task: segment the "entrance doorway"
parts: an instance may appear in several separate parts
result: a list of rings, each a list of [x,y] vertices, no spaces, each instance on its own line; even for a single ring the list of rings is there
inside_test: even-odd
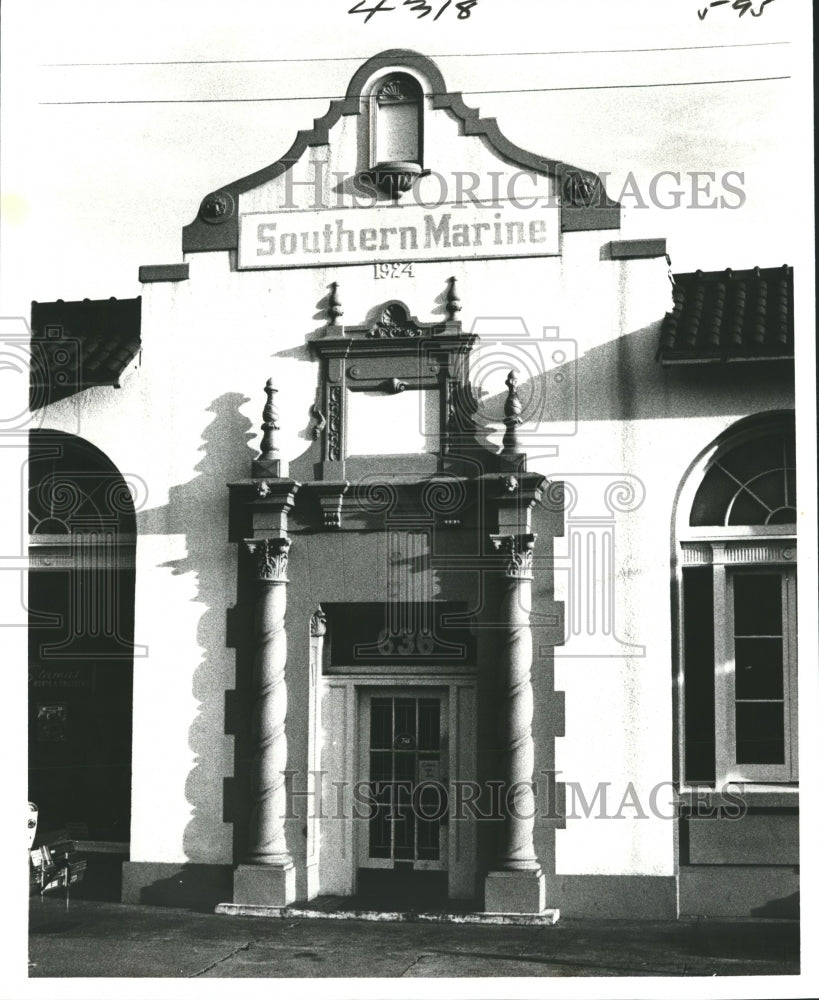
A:
[[[446,901],[448,872],[448,701],[446,689],[418,688],[402,689],[361,690],[359,696],[359,722],[361,757],[359,764],[358,859],[358,896],[381,908],[432,906]]]
[[[31,431],[29,449],[29,516],[30,526],[28,594],[29,622],[29,797],[39,808],[38,836],[60,833],[91,843],[104,844],[107,857],[126,855],[130,838],[132,698],[136,524],[131,487],[108,457],[84,439],[56,431]]]

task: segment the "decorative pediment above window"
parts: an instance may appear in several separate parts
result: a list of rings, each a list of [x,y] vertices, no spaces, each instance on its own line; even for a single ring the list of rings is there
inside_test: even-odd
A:
[[[379,306],[364,325],[339,326],[338,288],[334,288],[328,311],[329,322],[325,336],[310,345],[321,361],[321,450],[320,479],[339,480],[375,472],[413,476],[428,475],[458,467],[458,456],[482,452],[481,467],[488,472],[495,455],[477,447],[473,418],[476,408],[468,378],[468,357],[476,337],[463,332],[460,322],[454,319],[460,304],[451,278],[446,307],[449,319],[425,323],[412,315],[406,303],[392,299]]]
[[[421,326],[410,316],[406,307],[399,300],[387,304],[376,321],[366,334],[367,338],[386,338],[391,339],[421,337],[424,332]],[[434,333],[436,328],[430,324],[429,332]]]

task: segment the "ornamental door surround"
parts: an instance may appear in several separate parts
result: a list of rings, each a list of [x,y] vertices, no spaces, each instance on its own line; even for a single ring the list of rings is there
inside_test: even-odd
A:
[[[402,302],[387,302],[371,325],[341,328],[337,286],[332,287],[327,335],[311,344],[321,362],[322,433],[320,479],[300,483],[291,478],[277,447],[278,418],[272,381],[267,382],[261,452],[248,479],[230,485],[232,537],[245,550],[240,562],[253,576],[253,657],[251,812],[247,848],[234,877],[235,902],[287,905],[295,900],[295,872],[285,830],[288,741],[287,685],[288,671],[306,668],[288,657],[286,623],[289,554],[304,532],[389,531],[425,518],[432,531],[470,531],[478,540],[473,566],[493,575],[498,604],[492,611],[496,656],[497,734],[503,782],[515,793],[508,799],[494,858],[484,879],[484,908],[496,912],[539,912],[545,908],[544,880],[534,846],[532,640],[530,616],[537,536],[531,530],[531,508],[545,497],[556,518],[562,515],[561,488],[528,471],[516,437],[521,409],[514,372],[507,381],[504,448],[497,455],[475,443],[466,363],[474,338],[464,334],[454,317],[458,307],[454,278],[448,292],[448,320],[435,324],[419,324]],[[414,474],[392,475],[375,460],[364,484],[343,478],[350,465],[344,453],[344,395],[360,386],[387,392],[412,390],[428,385],[441,389],[441,446],[439,454],[422,456],[435,464]]]

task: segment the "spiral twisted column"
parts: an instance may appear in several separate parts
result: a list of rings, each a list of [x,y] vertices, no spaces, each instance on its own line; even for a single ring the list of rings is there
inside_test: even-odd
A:
[[[533,697],[531,678],[533,646],[530,620],[535,534],[491,535],[493,546],[503,557],[503,586],[499,620],[503,626],[498,659],[498,733],[502,756],[502,774],[505,791],[502,828],[499,833],[496,859],[485,881],[485,909],[497,912],[538,912],[544,908],[544,880],[534,846],[535,797],[533,792],[534,744],[532,733]]]
[[[498,731],[502,755],[503,778],[506,786],[506,813],[499,848],[496,867],[503,870],[539,869],[533,842],[534,814],[534,797],[532,789],[534,766],[534,744],[532,735],[533,701],[531,674],[533,647],[530,620],[532,584],[532,565],[535,534],[493,536],[493,544],[505,557],[504,575],[505,583],[500,610],[505,629],[501,642],[499,665],[501,671]]]
[[[256,562],[257,595],[254,622],[254,701],[251,719],[251,737],[253,748],[252,779],[253,806],[251,816],[248,859],[259,863],[289,861],[285,836],[286,793],[284,772],[287,765],[287,738],[285,724],[287,709],[287,693],[285,675],[287,644],[285,625],[287,579],[286,574],[289,538],[251,540],[247,545]]]
[[[295,893],[294,865],[287,848],[285,821],[287,813],[287,791],[285,781],[288,754],[286,724],[287,708],[286,666],[287,644],[285,625],[288,552],[291,544],[288,538],[251,539],[245,543],[254,560],[257,593],[254,616],[254,686],[251,722],[252,759],[251,778],[252,803],[248,836],[246,863],[237,869],[234,879],[234,891],[237,901],[285,905],[293,900]]]

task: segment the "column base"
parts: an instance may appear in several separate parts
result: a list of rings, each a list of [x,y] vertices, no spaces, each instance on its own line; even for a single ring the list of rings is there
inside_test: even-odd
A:
[[[233,902],[254,905],[287,906],[296,900],[296,872],[292,862],[281,864],[240,865],[235,869],[233,879]]]
[[[491,871],[486,875],[484,885],[484,910],[489,913],[539,913],[545,911],[545,877],[540,869],[533,870],[507,871]]]

